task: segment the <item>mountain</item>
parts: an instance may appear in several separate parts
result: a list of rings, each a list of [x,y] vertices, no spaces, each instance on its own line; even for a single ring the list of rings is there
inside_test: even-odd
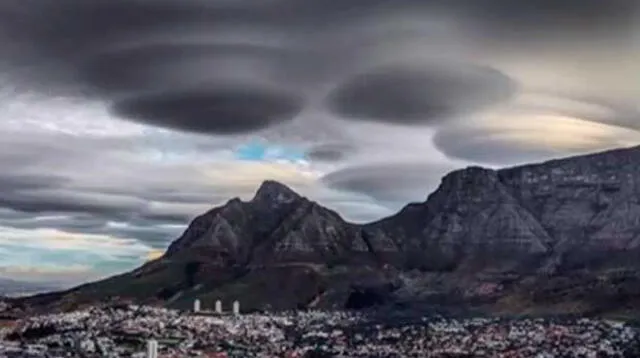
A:
[[[196,296],[206,305],[217,299],[240,299],[245,309],[313,307],[360,307],[373,304],[425,305],[477,309],[492,313],[552,313],[635,314],[640,308],[640,146],[498,170],[471,167],[449,173],[425,202],[409,204],[395,215],[373,223],[358,225],[346,222],[336,213],[300,196],[289,188],[274,181],[265,181],[250,202],[234,199],[194,219],[184,233],[170,245],[164,256],[128,273],[54,294],[40,295],[16,302],[22,306],[66,308],[109,298],[160,303],[177,307],[188,307]]]

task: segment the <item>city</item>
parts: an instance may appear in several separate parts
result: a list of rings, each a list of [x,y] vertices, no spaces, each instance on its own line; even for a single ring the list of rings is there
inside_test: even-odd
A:
[[[221,303],[217,302],[213,311],[200,310],[200,302],[195,300],[193,311],[185,312],[156,307],[121,304],[98,307],[72,312],[31,317],[6,324],[0,331],[0,357],[133,357],[148,358],[171,357],[458,357],[546,358],[559,357],[637,357],[640,353],[640,337],[638,329],[621,322],[589,319],[547,318],[516,319],[498,318],[447,318],[437,315],[423,316],[413,313],[376,314],[372,312],[322,311],[298,311],[242,314],[238,302],[233,304],[231,312],[221,311]]]

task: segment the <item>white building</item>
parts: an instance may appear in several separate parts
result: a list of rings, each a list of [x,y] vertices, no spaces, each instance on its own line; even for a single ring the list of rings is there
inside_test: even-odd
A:
[[[158,356],[158,344],[156,340],[151,339],[147,341],[147,353],[146,357],[149,358],[157,358]]]
[[[233,302],[233,314],[235,315],[239,315],[240,313],[240,304],[237,300]]]
[[[216,300],[215,305],[215,312],[219,314],[223,313],[222,312],[222,302],[220,300]]]
[[[195,313],[200,312],[201,308],[200,300],[199,299],[195,299],[194,301],[193,310]]]

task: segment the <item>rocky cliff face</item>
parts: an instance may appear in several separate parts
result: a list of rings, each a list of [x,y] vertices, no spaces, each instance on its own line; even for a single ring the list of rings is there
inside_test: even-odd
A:
[[[195,296],[203,298],[226,297],[249,300],[253,306],[288,308],[312,305],[342,305],[349,300],[348,291],[358,285],[384,287],[391,300],[448,302],[463,305],[473,303],[489,309],[521,312],[542,307],[552,307],[550,311],[567,310],[567,305],[578,311],[612,311],[611,304],[635,310],[640,307],[640,259],[640,148],[631,148],[499,170],[471,167],[449,173],[425,202],[410,204],[394,216],[366,225],[348,224],[336,213],[300,196],[284,185],[271,181],[264,182],[250,202],[235,199],[194,219],[182,236],[172,243],[163,257],[130,273],[64,293],[64,297],[124,296],[142,298],[153,296],[169,304],[186,303]]]
[[[445,177],[437,190],[422,204],[410,204],[395,216],[364,226],[376,240],[383,242],[394,241],[396,247],[409,251],[422,250],[426,256],[435,250],[458,266],[476,258],[487,257],[491,259],[490,267],[508,258],[540,257],[540,270],[569,270],[586,267],[590,269],[640,265],[632,260],[611,260],[612,257],[637,257],[640,240],[640,207],[638,203],[640,186],[640,148],[630,148],[495,171],[474,167],[452,172]]]
[[[223,206],[212,210],[196,218],[181,237],[169,245],[165,258],[188,255],[193,252],[206,251],[208,263],[217,262],[221,267],[238,266],[259,266],[297,262],[324,264],[340,262],[344,263],[369,257],[369,249],[362,237],[357,226],[346,223],[338,214],[298,195],[289,188],[276,182],[266,180],[258,190],[254,198],[248,202],[233,199]]]
[[[551,244],[555,268],[567,270],[583,267],[634,266],[640,262],[620,261],[614,258],[637,257],[640,237],[640,208],[638,204],[640,184],[640,148],[632,148],[611,151],[592,155],[552,161],[538,165],[529,165],[500,171],[500,177],[523,207],[534,215],[551,239]]]
[[[430,271],[475,270],[502,265],[518,265],[522,256],[537,257],[548,252],[551,240],[536,218],[511,195],[510,188],[501,181],[498,172],[481,168],[473,167],[451,173],[444,178],[439,188],[423,204],[411,204],[394,216],[376,223],[366,225],[365,228],[373,242],[393,242],[402,253],[401,257],[405,259],[405,268],[417,268]]]

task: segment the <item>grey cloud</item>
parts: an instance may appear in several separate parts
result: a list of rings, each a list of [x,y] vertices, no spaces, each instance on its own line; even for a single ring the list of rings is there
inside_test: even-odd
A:
[[[501,166],[508,165],[523,164],[556,158],[589,153],[597,151],[618,148],[625,145],[623,141],[618,143],[617,139],[604,136],[600,138],[591,138],[589,143],[567,144],[556,146],[546,143],[542,140],[536,143],[529,143],[518,140],[517,135],[511,137],[510,133],[470,126],[468,127],[458,127],[443,129],[434,135],[434,143],[437,148],[448,157],[478,163],[482,163]],[[566,132],[567,137],[573,136],[572,132]]]
[[[25,219],[25,213],[21,212],[20,212],[6,208],[0,208],[0,219],[3,223],[12,222],[17,222],[21,221]]]
[[[182,224],[187,223],[195,217],[194,213],[188,214],[190,213],[145,213],[138,216],[144,219],[151,220],[155,220],[158,222],[173,224]]]
[[[183,229],[174,227],[167,227],[166,224],[186,226],[189,221],[202,210],[188,213],[183,210],[171,208],[170,203],[162,212],[156,212],[142,201],[138,201],[134,198],[115,198],[111,196],[92,194],[84,194],[75,192],[53,193],[46,195],[42,193],[26,193],[22,192],[10,194],[0,192],[0,205],[7,211],[7,215],[0,215],[0,226],[27,229],[51,228],[73,233],[100,234],[126,238],[133,238],[143,243],[159,248],[165,247]],[[125,226],[110,226],[110,222],[126,223]]]
[[[451,158],[496,165],[504,165],[525,163],[567,155],[569,153],[548,147],[532,144],[521,143],[519,140],[500,139],[494,137],[496,133],[489,130],[472,127],[466,127],[445,128],[438,131],[434,137],[434,144],[442,153]]]
[[[30,190],[36,190],[46,188],[51,188],[56,187],[68,181],[62,177],[42,175],[32,175],[8,173],[0,176],[0,191],[9,190],[7,191]]]
[[[33,213],[78,212],[87,212],[102,214],[119,211],[124,208],[133,209],[141,202],[123,197],[113,197],[103,194],[75,189],[67,171],[77,172],[81,168],[99,158],[104,161],[110,156],[134,148],[128,141],[122,140],[85,138],[57,133],[4,133],[0,146],[0,167],[4,168],[0,176],[0,206],[18,211]]]
[[[104,230],[102,233],[118,237],[129,238],[133,238],[155,249],[164,250],[171,242],[177,238],[186,227],[187,226],[177,228],[153,227],[139,227],[135,226],[123,228],[109,228],[108,230]]]
[[[511,116],[516,126],[512,128],[500,128],[495,126],[485,127],[477,123],[455,123],[439,128],[433,138],[435,147],[450,158],[496,165],[512,165],[609,149],[627,145],[627,140],[609,134],[605,129],[620,130],[627,130],[630,135],[640,129],[640,113],[630,105],[593,97],[549,91],[540,91],[534,94],[542,96],[539,101],[532,103],[517,103],[503,115],[507,117]],[[572,143],[574,133],[568,132],[562,134],[566,136],[566,142],[554,144],[542,138],[535,142],[522,141],[519,135],[528,130],[535,129],[535,123],[521,129],[517,128],[518,120],[527,120],[536,121],[536,115],[555,117],[562,123],[564,117],[570,118],[578,125],[576,121],[584,121],[586,126],[591,122],[609,126],[583,135],[588,135],[588,141]],[[524,114],[525,118],[517,118]],[[525,117],[532,114],[531,119]]]
[[[128,197],[119,197],[112,195],[106,195],[99,193],[84,193],[64,188],[56,188],[58,189],[34,190],[22,191],[11,190],[1,193],[0,204],[4,207],[19,211],[34,213],[81,213],[108,214],[117,217],[125,215],[129,212],[141,210],[145,206],[143,201]]]
[[[516,85],[510,78],[495,69],[472,66],[457,66],[449,64],[433,64],[425,66],[391,66],[360,74],[341,85],[329,95],[328,106],[336,113],[348,119],[381,121],[398,124],[433,123],[473,111],[507,100],[516,91]]]
[[[201,142],[185,134],[154,137],[136,141],[124,138],[76,137],[53,132],[47,133],[16,133],[6,134],[6,140],[0,141],[0,167],[4,168],[0,176],[0,226],[23,229],[54,228],[70,232],[100,234],[131,238],[159,248],[163,247],[180,232],[174,225],[185,226],[194,217],[212,206],[220,203],[224,194],[193,178],[193,172],[179,165],[158,165],[131,159],[146,148],[147,139],[155,146],[171,148],[171,143],[180,147],[187,141]],[[203,154],[209,154],[214,144],[207,141],[207,148],[198,148],[194,145],[193,151],[203,150]],[[111,221],[126,224],[111,226]]]
[[[187,225],[170,227],[159,225],[161,222],[156,221],[130,220],[126,226],[115,226],[109,225],[109,220],[88,214],[72,214],[66,215],[44,216],[37,214],[14,212],[10,217],[6,217],[0,214],[0,226],[26,230],[41,229],[55,229],[71,233],[105,235],[122,238],[133,238],[144,244],[148,245],[154,248],[164,249],[170,241],[176,238]]]
[[[399,12],[423,17],[434,13],[442,18],[455,20],[463,27],[470,25],[467,31],[500,41],[512,38],[527,42],[538,39],[553,41],[566,36],[577,36],[588,39],[599,33],[606,35],[629,32],[638,12],[638,2],[634,0],[530,0],[526,1],[494,0],[354,0],[347,2],[339,0],[280,0],[253,2],[214,0],[209,1],[177,0],[154,1],[96,0],[89,2],[82,0],[61,0],[53,2],[44,2],[36,0],[4,0],[0,10],[0,23],[6,32],[11,32],[15,41],[24,41],[37,53],[48,58],[65,58],[82,56],[123,40],[141,39],[160,32],[170,35],[192,31],[219,36],[230,32],[251,30],[266,33],[286,33],[289,38],[300,38],[302,42],[321,39],[323,35],[330,36],[324,41],[339,40],[341,36],[327,30],[338,27],[343,36],[360,29],[360,20],[385,18]]]
[[[202,89],[180,92],[167,92],[156,94],[135,96],[118,102],[113,107],[114,113],[126,118],[142,122],[185,131],[205,133],[234,134],[261,129],[273,124],[293,119],[303,107],[303,100],[295,95],[257,88],[217,88],[215,89]]]
[[[16,35],[29,40],[41,55],[50,56],[75,57],[101,49],[106,44],[138,38],[161,31],[172,33],[183,31],[186,26],[201,27],[218,30],[230,26],[237,28],[268,26],[272,28],[276,26],[276,12],[282,9],[277,6],[268,6],[254,3],[250,5],[216,1],[205,2],[199,1],[155,1],[96,0],[89,2],[81,0],[62,0],[54,2],[28,1],[12,1],[8,0],[2,9],[3,20],[7,20],[5,27],[12,29],[17,26],[22,32]],[[273,5],[283,1],[269,3]],[[281,18],[284,24],[287,18]]]
[[[190,190],[172,189],[163,189],[159,190],[140,188],[141,189],[136,195],[140,198],[151,201],[181,204],[197,204],[210,205],[219,202],[228,198],[218,193],[213,193],[210,191],[188,189]]]
[[[7,168],[4,175],[17,175],[18,168],[23,172],[34,172],[29,168],[36,168],[37,175],[46,176],[55,182],[61,180],[53,175],[44,173],[48,173],[47,167],[53,167],[59,169],[65,165],[74,164],[91,157],[101,156],[105,157],[122,155],[128,153],[139,145],[126,139],[102,138],[98,139],[60,133],[31,132],[27,134],[23,133],[3,133],[0,143],[0,167]]]
[[[311,144],[334,142],[351,142],[353,139],[345,132],[344,127],[338,124],[344,124],[324,114],[312,111],[306,111],[293,121],[281,123],[251,135],[245,135],[244,140],[251,141],[258,137],[270,142],[291,144],[302,147],[307,147]]]
[[[142,43],[138,45],[107,50],[95,53],[83,59],[79,66],[79,73],[85,81],[99,91],[113,97],[117,97],[131,93],[163,91],[172,88],[191,87],[195,84],[211,82],[216,83],[233,80],[247,80],[250,73],[254,82],[280,79],[278,71],[284,67],[290,76],[294,74],[294,66],[302,61],[302,54],[287,47],[247,43],[217,43],[213,40],[194,42],[176,40],[172,42],[166,39],[164,43]]]
[[[164,194],[145,187],[144,182],[135,183],[141,186],[127,189],[119,188],[118,183],[114,183],[115,187],[84,188],[71,180],[66,180],[63,184],[57,185],[46,176],[38,177],[30,177],[28,182],[16,182],[12,180],[7,180],[0,176],[0,183],[4,184],[0,189],[0,207],[17,212],[38,215],[63,215],[77,218],[87,214],[94,219],[105,221],[146,222],[154,224],[185,224],[197,214],[215,204],[220,202],[220,198],[216,198],[211,192],[194,192],[186,189],[182,195],[176,193]],[[48,183],[40,187],[40,183]]]
[[[405,204],[420,198],[426,198],[428,193],[434,190],[440,181],[441,177],[453,168],[447,165],[440,164],[412,162],[410,163],[381,163],[349,167],[325,175],[321,180],[329,187],[340,190],[363,194],[391,205]]]
[[[356,223],[369,223],[384,217],[389,216],[395,213],[397,209],[402,204],[398,203],[397,207],[393,207],[391,208],[382,206],[364,205],[360,203],[353,204],[349,204],[341,205],[340,204],[329,206],[333,209],[343,214],[345,220]]]
[[[462,5],[455,9],[473,22],[473,29],[492,37],[499,41],[521,41],[525,43],[538,41],[571,40],[609,38],[617,34],[630,35],[640,9],[640,3],[634,0],[614,0],[610,1],[590,0],[538,0],[532,1],[488,0],[482,1],[465,0],[453,2]]]
[[[622,100],[608,98],[606,93],[599,97],[591,95],[582,95],[579,93],[568,93],[559,91],[548,90],[532,91],[532,93],[552,99],[550,104],[539,103],[536,105],[529,105],[526,109],[533,111],[543,111],[571,116],[592,122],[612,125],[636,130],[640,129],[640,109],[635,107],[633,103]],[[552,102],[556,99],[556,103]]]
[[[363,11],[371,18],[382,18],[393,12],[397,12],[423,17],[427,14],[437,14],[439,18],[453,19],[474,38],[510,45],[523,45],[542,41],[546,42],[609,38],[616,35],[630,35],[640,10],[640,4],[635,0],[614,0],[610,1],[592,0],[528,0],[522,1],[500,0],[412,0],[380,1],[372,0],[358,10],[351,13],[350,19],[357,18]],[[334,2],[328,1],[326,14],[340,7],[338,0]]]
[[[94,232],[106,227],[107,222],[103,219],[97,218],[88,214],[62,214],[43,216],[40,214],[26,213],[17,211],[13,211],[11,215],[7,217],[0,215],[0,226],[11,227],[21,229],[33,229],[48,228],[57,229],[70,232]]]
[[[313,161],[330,162],[337,162],[342,160],[349,155],[355,152],[356,148],[351,145],[343,143],[324,143],[326,144],[321,144],[311,147],[305,154],[307,158]]]

